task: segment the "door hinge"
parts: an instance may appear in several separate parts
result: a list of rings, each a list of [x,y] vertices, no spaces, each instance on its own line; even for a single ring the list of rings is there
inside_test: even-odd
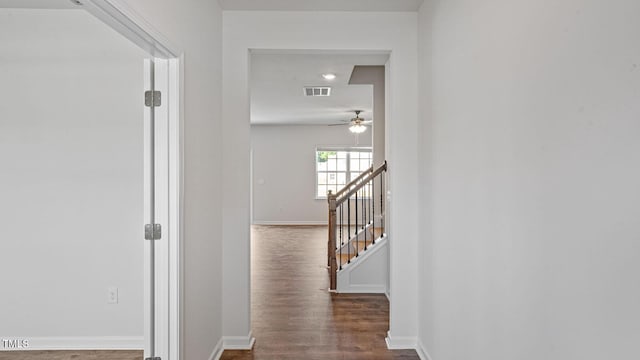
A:
[[[157,240],[161,239],[162,233],[162,229],[160,224],[146,224],[145,227],[145,239],[148,240]]]
[[[159,91],[154,91],[148,90],[150,91],[145,91],[145,106],[150,107],[156,107],[161,106],[161,92]]]

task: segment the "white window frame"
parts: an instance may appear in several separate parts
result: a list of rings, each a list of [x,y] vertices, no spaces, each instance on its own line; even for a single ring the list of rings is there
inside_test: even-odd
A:
[[[319,173],[317,157],[319,151],[333,151],[337,152],[340,151],[349,153],[354,152],[363,152],[371,154],[371,160],[373,163],[373,152],[372,147],[352,146],[342,146],[338,147],[334,146],[316,146],[314,153],[315,172],[314,181],[314,198],[317,200],[326,200],[328,195],[322,195],[318,194],[318,188],[319,184],[318,179]],[[351,163],[350,154],[347,157],[347,163],[346,178],[345,180],[347,184],[351,181],[350,179],[352,178],[350,169]],[[330,171],[322,171],[328,174]],[[358,172],[359,175],[361,172]]]

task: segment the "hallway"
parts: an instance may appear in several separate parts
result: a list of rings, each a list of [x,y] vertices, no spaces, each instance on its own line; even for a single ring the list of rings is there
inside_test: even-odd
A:
[[[388,329],[389,304],[385,295],[332,294],[328,292],[328,279],[326,267],[326,247],[327,231],[325,226],[252,226],[252,330],[256,341],[252,351],[225,351],[221,358],[226,360],[265,359],[360,359],[364,360],[387,359],[419,359],[414,350],[387,351],[384,338]]]

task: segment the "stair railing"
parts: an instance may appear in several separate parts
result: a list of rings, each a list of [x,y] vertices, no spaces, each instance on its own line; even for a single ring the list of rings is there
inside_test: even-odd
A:
[[[337,284],[337,274],[340,270],[363,252],[385,234],[384,202],[385,186],[384,182],[387,169],[387,161],[374,170],[373,166],[365,171],[335,194],[329,191],[327,196],[329,212],[328,221],[328,265],[330,277],[330,290],[336,290]]]

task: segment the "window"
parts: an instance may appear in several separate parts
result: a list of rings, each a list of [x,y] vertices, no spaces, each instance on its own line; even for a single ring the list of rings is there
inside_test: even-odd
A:
[[[343,148],[339,149],[333,148],[316,148],[316,198],[326,198],[327,192],[330,190],[335,193],[366,170],[370,168],[372,164],[372,153],[370,148]]]

